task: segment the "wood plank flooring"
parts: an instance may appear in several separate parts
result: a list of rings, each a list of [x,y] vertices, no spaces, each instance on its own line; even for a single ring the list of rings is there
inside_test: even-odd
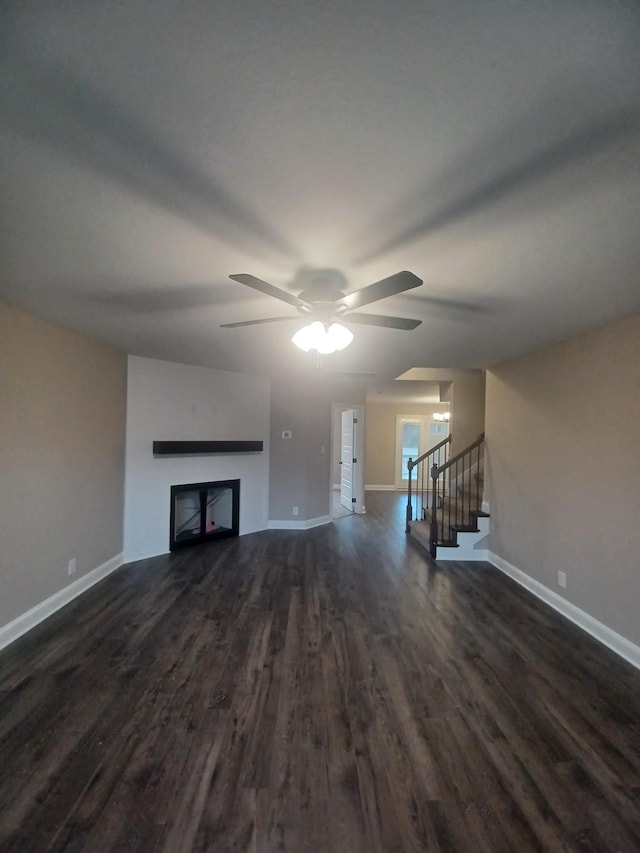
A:
[[[265,531],[126,566],[0,654],[0,851],[332,851],[636,851],[640,850],[640,674],[487,564],[432,564],[404,533],[404,500],[393,492],[367,493],[367,516],[351,516],[311,531]]]

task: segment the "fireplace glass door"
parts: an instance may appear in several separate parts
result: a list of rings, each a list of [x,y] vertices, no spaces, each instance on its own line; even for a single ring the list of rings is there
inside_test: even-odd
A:
[[[176,548],[224,537],[238,535],[239,525],[239,480],[223,481],[171,486],[170,550],[175,550]]]

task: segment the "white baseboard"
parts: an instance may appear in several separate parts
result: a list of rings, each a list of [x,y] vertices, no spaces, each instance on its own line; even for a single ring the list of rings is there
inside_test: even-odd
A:
[[[319,517],[300,521],[288,520],[270,520],[268,523],[268,529],[283,530],[305,530],[326,524],[331,523],[332,519],[331,515]]]
[[[436,560],[438,563],[445,562],[481,562],[486,563],[488,560],[488,551],[485,549],[469,549],[449,548],[438,546]]]
[[[396,485],[365,485],[365,491],[406,491],[402,489],[397,489]]]
[[[640,670],[640,647],[636,645],[591,616],[539,582],[523,572],[495,553],[488,551],[487,561],[493,565],[586,632]]]
[[[15,619],[0,628],[0,649],[4,648],[43,621],[111,573],[123,565],[123,553],[116,555],[43,601]]]

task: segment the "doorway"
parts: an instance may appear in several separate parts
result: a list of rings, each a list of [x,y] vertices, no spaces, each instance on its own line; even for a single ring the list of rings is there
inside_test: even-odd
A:
[[[445,422],[434,422],[431,416],[419,415],[396,415],[395,485],[398,490],[406,490],[408,483],[408,459],[415,460],[424,453],[447,437],[449,433],[449,424]]]
[[[365,513],[364,494],[364,406],[360,405],[347,406],[346,404],[332,403],[332,481],[330,502],[332,518]]]

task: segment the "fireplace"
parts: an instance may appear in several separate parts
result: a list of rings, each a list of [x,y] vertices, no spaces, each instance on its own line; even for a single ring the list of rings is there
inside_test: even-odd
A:
[[[230,536],[237,536],[239,532],[239,512],[240,480],[225,480],[213,482],[175,485],[171,485],[170,530],[170,551],[184,547]]]

